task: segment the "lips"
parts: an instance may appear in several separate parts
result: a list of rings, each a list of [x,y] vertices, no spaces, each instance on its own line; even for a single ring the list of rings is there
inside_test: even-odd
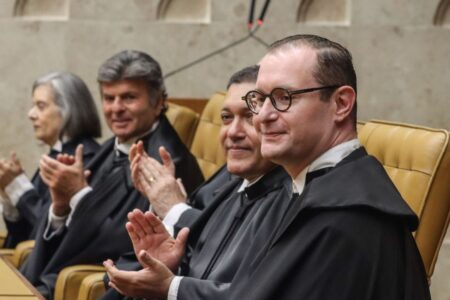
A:
[[[131,120],[129,119],[114,119],[116,120],[112,120],[112,124],[115,126],[119,127],[123,127],[129,124]]]
[[[265,132],[261,132],[262,136],[266,138],[277,137],[284,134],[284,132],[280,131],[267,131]]]
[[[227,158],[230,159],[241,159],[248,156],[248,155],[252,153],[252,148],[240,145],[231,145],[225,147],[226,151]]]
[[[282,131],[264,131],[262,132],[261,133],[262,139],[264,142],[277,143],[278,143],[280,138],[286,133]]]
[[[225,148],[228,150],[247,150],[251,149],[251,147],[243,145],[231,144],[227,144],[229,145],[225,145]]]

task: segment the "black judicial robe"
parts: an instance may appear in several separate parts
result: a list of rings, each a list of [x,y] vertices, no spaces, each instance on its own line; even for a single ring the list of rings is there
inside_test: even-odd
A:
[[[178,299],[213,299],[227,289],[240,265],[242,260],[247,255],[250,244],[256,248],[262,247],[272,231],[274,226],[281,218],[289,201],[288,195],[292,194],[292,180],[281,167],[276,167],[254,184],[248,187],[241,193],[237,193],[237,189],[241,186],[242,179],[235,179],[226,184],[216,196],[213,202],[209,205],[191,228],[187,249],[181,269],[180,275],[187,276],[182,279],[178,292]]]
[[[185,227],[191,228],[202,214],[204,209],[213,203],[218,203],[215,199],[217,194],[223,192],[224,189],[230,188],[230,184],[227,184],[231,181],[235,182],[240,181],[239,177],[228,172],[226,164],[215,173],[190,196],[188,200],[188,203],[193,209],[186,210],[180,217],[174,227],[175,233]]]
[[[42,217],[49,208],[51,202],[48,188],[40,176],[38,169],[32,178],[31,182],[35,188],[28,191],[22,195],[17,204],[17,208],[20,213],[20,219],[14,222],[9,221],[5,219],[5,223],[7,228],[8,234],[6,238],[4,248],[13,248],[20,242],[25,240],[34,239],[38,224]],[[84,144],[83,153],[83,160],[87,164],[101,146],[92,138],[82,138],[75,141],[69,141],[62,144],[62,149],[61,153],[74,154],[77,146],[80,144]],[[52,150],[49,155],[55,158],[58,153]]]
[[[127,213],[135,208],[146,211],[150,204],[138,191],[134,189],[132,184],[128,159],[126,157],[117,162],[114,147],[114,137],[103,144],[100,150],[87,167],[92,173],[90,181],[93,191],[84,196],[73,214],[70,225],[47,241],[42,237],[47,223],[47,213],[42,220],[38,230],[35,247],[21,271],[30,282],[48,299],[52,298],[58,272],[66,266],[77,264],[100,264],[107,258],[116,259],[121,254],[132,250],[132,245],[125,228]],[[176,167],[176,176],[183,180],[189,192],[203,181],[203,177],[194,156],[186,148],[165,116],[161,116],[159,126],[151,133],[142,139],[146,150],[149,155],[160,160],[158,149],[162,145],[170,152]]]
[[[342,299],[373,299],[394,300],[430,299],[429,289],[422,261],[411,232],[417,228],[417,218],[402,198],[380,163],[361,148],[356,150],[328,173],[311,181],[306,187],[302,195],[293,201],[282,221],[263,249],[253,248],[235,278],[228,294],[221,299],[307,299],[311,300]]]
[[[238,177],[228,172],[226,165],[224,165],[217,171],[205,182],[194,191],[191,193],[187,202],[192,208],[183,213],[174,228],[176,234],[182,227],[188,227],[190,228],[201,214],[202,210],[213,202],[216,194],[220,193],[222,189],[228,185],[227,183],[232,180],[236,180]],[[121,256],[116,262],[116,267],[121,270],[126,270],[130,271],[134,270],[138,270],[142,268],[133,251]],[[100,299],[104,300],[123,299],[129,299],[121,295],[115,290],[109,287],[108,284],[109,279],[106,274],[104,278],[105,287],[107,290],[106,294]]]

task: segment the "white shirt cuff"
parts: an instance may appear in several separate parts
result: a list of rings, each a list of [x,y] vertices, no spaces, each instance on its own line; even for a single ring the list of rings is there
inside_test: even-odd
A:
[[[174,226],[178,221],[180,217],[186,210],[191,209],[193,208],[185,203],[179,203],[175,205],[168,211],[168,212],[163,220],[164,224],[171,226]]]
[[[4,194],[0,194],[0,211],[3,215],[5,219],[11,222],[15,222],[19,220],[20,218],[20,214],[18,210],[15,206],[13,206],[8,196]]]
[[[177,300],[178,292],[181,281],[184,278],[181,276],[175,276],[171,282],[168,293],[167,300]]]
[[[53,204],[51,204],[49,210],[47,226],[46,227],[43,236],[44,240],[50,240],[53,236],[58,234],[62,229],[64,226],[67,216],[56,216],[53,212]]]
[[[92,187],[88,186],[85,187],[79,191],[71,198],[69,203],[71,210],[69,214],[66,222],[66,226],[68,227],[72,219],[73,214],[76,208],[85,195],[92,191],[93,190]]]
[[[174,227],[175,225],[178,221],[180,217],[186,210],[191,209],[193,208],[185,203],[178,203],[171,208],[166,215],[167,216],[163,219],[163,223],[166,228],[166,229],[173,238],[174,234]]]
[[[10,198],[11,202],[14,206],[16,206],[21,197],[28,191],[34,189],[33,185],[26,175],[23,173],[14,178],[12,182],[8,184],[5,188],[5,192],[8,196]]]

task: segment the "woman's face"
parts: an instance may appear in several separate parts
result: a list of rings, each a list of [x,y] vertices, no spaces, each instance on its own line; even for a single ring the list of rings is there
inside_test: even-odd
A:
[[[60,131],[63,124],[63,119],[60,110],[56,104],[53,89],[48,85],[39,85],[34,91],[32,97],[32,108],[28,111],[28,116],[32,123],[35,133],[36,138],[51,146],[55,144],[59,137]]]

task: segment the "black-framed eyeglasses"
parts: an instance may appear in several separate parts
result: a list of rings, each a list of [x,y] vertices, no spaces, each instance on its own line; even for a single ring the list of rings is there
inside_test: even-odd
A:
[[[320,90],[329,89],[334,89],[339,87],[342,85],[329,85],[331,86],[326,86],[311,88],[290,91],[284,88],[274,88],[269,94],[265,94],[257,90],[250,91],[244,96],[242,98],[246,103],[248,107],[254,114],[258,114],[262,107],[266,98],[269,97],[274,108],[278,111],[283,112],[287,111],[290,107],[292,103],[292,95],[307,93]]]

